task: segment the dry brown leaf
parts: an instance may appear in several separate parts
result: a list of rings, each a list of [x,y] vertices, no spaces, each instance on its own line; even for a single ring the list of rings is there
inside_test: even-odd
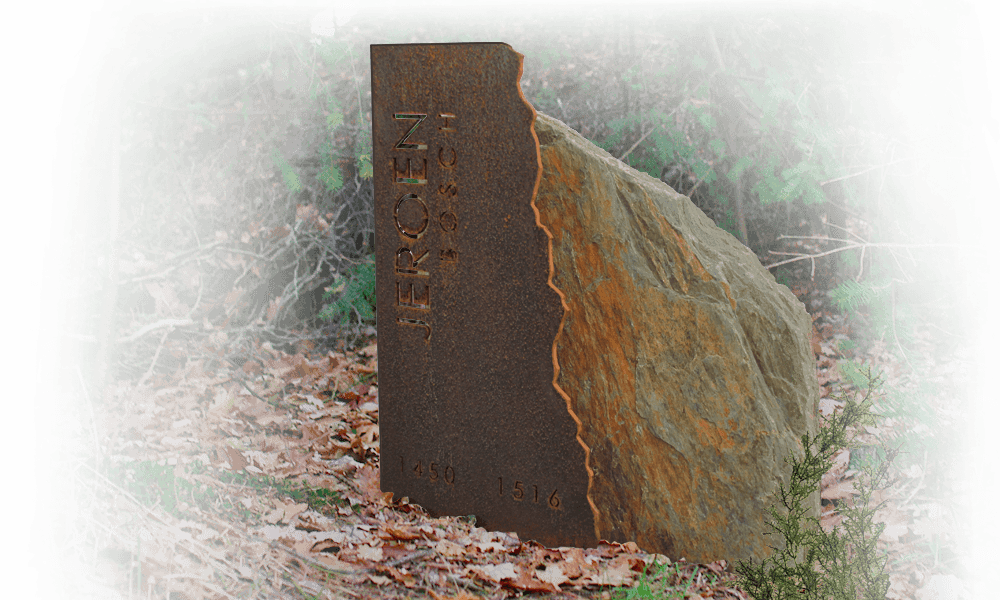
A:
[[[284,515],[283,509],[274,509],[267,514],[263,518],[264,521],[270,524],[275,525],[281,521]]]
[[[536,568],[534,576],[541,581],[549,583],[557,587],[571,579],[563,572],[562,566],[556,564],[545,566],[540,566]]]
[[[297,515],[308,509],[308,504],[304,503],[297,504],[291,503],[284,506],[284,521],[289,522]]]
[[[227,446],[223,448],[225,455],[228,460],[231,470],[235,472],[243,470],[249,463],[245,456],[238,450],[234,448]]]
[[[836,499],[844,499],[851,498],[858,493],[854,486],[854,480],[843,480],[832,485],[826,488],[821,491],[821,498],[829,500]]]
[[[435,544],[435,550],[440,554],[444,556],[458,557],[464,555],[464,548],[461,546],[451,541],[442,539]]]
[[[410,527],[399,527],[391,525],[386,525],[382,528],[385,535],[379,536],[385,539],[394,539],[407,541],[410,540],[423,539],[423,533]]]

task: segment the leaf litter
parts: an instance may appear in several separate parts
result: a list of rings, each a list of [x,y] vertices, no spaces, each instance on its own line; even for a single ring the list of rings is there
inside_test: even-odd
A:
[[[358,352],[314,352],[308,346],[289,354],[265,342],[255,344],[250,358],[238,366],[186,348],[189,358],[175,373],[156,376],[143,385],[119,380],[97,413],[98,429],[104,442],[104,470],[90,469],[89,492],[96,510],[89,528],[97,541],[96,563],[109,585],[134,596],[192,598],[295,597],[317,598],[414,596],[438,598],[507,597],[530,593],[563,597],[610,598],[615,591],[657,581],[687,598],[746,598],[724,560],[704,566],[642,552],[634,543],[601,545],[596,548],[546,548],[506,532],[488,532],[464,517],[431,517],[420,507],[379,489],[377,342],[373,339]],[[876,519],[885,524],[878,546],[892,557],[890,599],[913,597],[934,567],[920,550],[930,539],[947,540],[952,520],[947,510],[918,496],[925,470],[914,463],[899,473],[896,487],[875,493],[875,502],[887,501]],[[842,523],[836,506],[853,501],[857,493],[850,449],[839,453],[822,481],[820,525],[829,532]],[[832,327],[813,333],[819,384],[850,388],[838,366],[844,358],[830,341]],[[890,353],[876,344],[866,358],[900,380]],[[890,419],[885,429],[862,432],[861,442],[873,442],[903,425]],[[838,407],[827,392],[819,405],[824,416]]]

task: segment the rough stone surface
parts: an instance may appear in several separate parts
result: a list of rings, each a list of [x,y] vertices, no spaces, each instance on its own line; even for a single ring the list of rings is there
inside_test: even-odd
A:
[[[778,483],[788,481],[789,466],[783,460],[792,452],[801,453],[800,435],[815,432],[818,390],[809,343],[810,320],[801,303],[766,271],[751,252],[717,226],[688,199],[661,182],[625,166],[556,119],[538,113],[534,126],[540,143],[543,172],[535,200],[541,223],[552,235],[553,282],[568,308],[557,345],[558,380],[581,424],[581,438],[589,448],[590,485],[588,495],[595,509],[596,537],[613,541],[634,541],[643,549],[693,561],[761,559],[777,541],[766,535],[767,507],[775,501]]]

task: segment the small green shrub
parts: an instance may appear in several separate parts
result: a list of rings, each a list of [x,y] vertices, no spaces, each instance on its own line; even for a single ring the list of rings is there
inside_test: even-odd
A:
[[[791,459],[792,471],[789,486],[781,485],[779,489],[781,508],[771,507],[770,527],[783,538],[783,544],[772,547],[774,553],[755,566],[752,561],[741,561],[735,570],[740,576],[740,587],[757,600],[883,600],[889,586],[889,578],[885,570],[887,557],[876,552],[876,544],[884,525],[873,522],[877,507],[869,506],[872,493],[885,482],[889,468],[898,450],[884,450],[877,461],[865,461],[856,486],[860,495],[853,507],[840,506],[844,518],[841,528],[830,533],[823,532],[817,516],[809,516],[808,498],[818,490],[820,479],[830,469],[834,454],[853,443],[854,436],[847,435],[850,427],[877,424],[877,417],[869,411],[881,382],[879,377],[872,377],[870,368],[865,371],[867,388],[861,403],[841,392],[840,398],[846,402],[843,410],[831,416],[815,437],[803,436],[804,459]]]
[[[369,322],[375,319],[373,308],[375,301],[375,265],[373,260],[369,259],[351,268],[349,278],[337,277],[331,287],[324,293],[323,300],[327,301],[336,298],[332,303],[328,304],[321,310],[319,317],[324,320],[338,322],[342,325],[346,325],[350,320],[352,315],[356,315],[360,322]]]

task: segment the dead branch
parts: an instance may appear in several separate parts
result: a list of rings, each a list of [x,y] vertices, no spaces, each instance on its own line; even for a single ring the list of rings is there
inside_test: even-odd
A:
[[[176,327],[190,325],[195,322],[191,319],[164,319],[147,325],[130,335],[118,338],[117,343],[131,342],[136,340],[148,333],[155,330],[167,327]]]

